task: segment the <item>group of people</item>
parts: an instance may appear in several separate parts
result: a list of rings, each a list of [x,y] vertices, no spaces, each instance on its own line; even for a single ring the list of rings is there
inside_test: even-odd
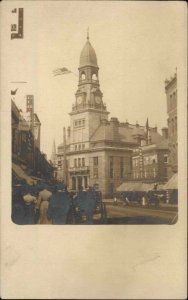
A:
[[[89,224],[93,224],[93,215],[97,206],[99,199],[98,195],[93,187],[89,187],[86,191],[80,186],[78,193],[68,192],[67,188],[62,182],[52,183],[48,183],[44,182],[33,186],[26,185],[18,185],[13,187],[12,194],[12,221],[17,224],[23,225],[24,224],[83,224],[81,223]]]

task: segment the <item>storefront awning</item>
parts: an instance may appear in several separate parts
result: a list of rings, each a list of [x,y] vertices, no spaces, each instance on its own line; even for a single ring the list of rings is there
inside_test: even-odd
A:
[[[146,191],[153,190],[154,188],[154,183],[150,183],[134,182],[127,182],[123,183],[115,190],[123,192],[124,191],[143,191],[148,192]]]
[[[178,189],[178,175],[179,174],[175,173],[164,186],[164,189]]]
[[[36,183],[37,181],[31,177],[26,174],[22,168],[18,165],[14,163],[12,163],[12,170],[18,178],[25,180],[28,183],[26,184],[32,185]]]

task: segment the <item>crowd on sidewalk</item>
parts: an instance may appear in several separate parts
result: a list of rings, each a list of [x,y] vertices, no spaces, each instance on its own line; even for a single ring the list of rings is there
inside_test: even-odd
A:
[[[52,182],[48,181],[31,186],[24,184],[14,186],[12,190],[12,221],[17,224],[23,225],[30,224],[78,224],[83,222],[83,218],[85,224],[93,224],[93,215],[99,199],[99,195],[92,186],[85,190],[80,186],[78,193],[69,192],[63,182]]]

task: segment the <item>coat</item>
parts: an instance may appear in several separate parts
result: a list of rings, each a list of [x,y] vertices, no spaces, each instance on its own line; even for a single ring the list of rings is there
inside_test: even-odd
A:
[[[39,216],[38,224],[52,224],[52,220],[48,219],[47,213],[49,204],[49,201],[48,200],[44,200],[40,203]]]
[[[49,203],[47,214],[48,218],[51,219],[53,224],[66,224],[67,216],[70,208],[71,202],[71,200],[68,193],[66,192],[59,192],[58,190],[58,192],[53,195],[52,195],[51,199]]]
[[[47,213],[49,204],[50,198],[51,200],[52,193],[45,188],[43,190],[39,192],[39,194],[37,204],[37,209],[39,209],[39,218],[37,223],[40,224],[52,224],[52,222],[49,218],[48,220]]]

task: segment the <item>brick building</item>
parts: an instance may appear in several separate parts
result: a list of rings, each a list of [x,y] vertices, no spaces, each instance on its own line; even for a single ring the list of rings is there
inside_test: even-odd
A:
[[[178,170],[178,155],[177,126],[177,73],[175,73],[173,77],[171,77],[168,81],[166,78],[165,83],[165,88],[167,103],[167,108],[168,120],[167,118],[168,126],[169,148],[169,177],[173,175],[172,174],[177,172]]]

